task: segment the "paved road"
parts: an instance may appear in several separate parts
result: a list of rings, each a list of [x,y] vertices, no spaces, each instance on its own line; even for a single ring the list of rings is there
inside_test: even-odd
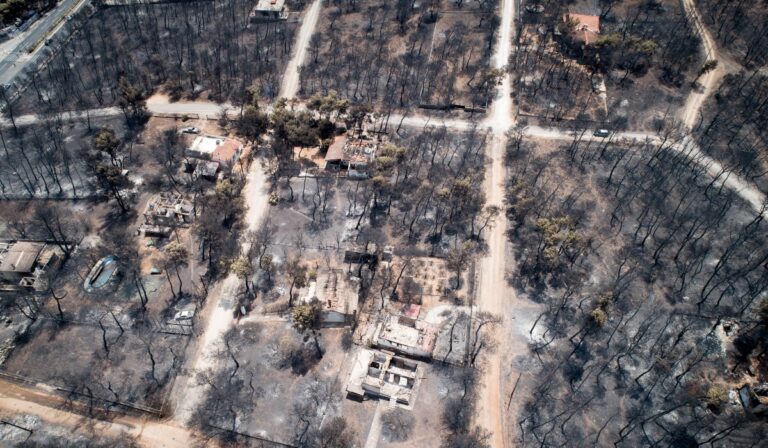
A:
[[[26,36],[21,40],[14,50],[9,53],[4,59],[0,61],[0,84],[5,84],[10,82],[30,61],[34,60],[34,55],[28,54],[28,50],[34,46],[43,42],[46,38],[58,29],[66,21],[62,19],[76,7],[80,7],[88,0],[62,0],[55,8],[40,19],[26,32]]]

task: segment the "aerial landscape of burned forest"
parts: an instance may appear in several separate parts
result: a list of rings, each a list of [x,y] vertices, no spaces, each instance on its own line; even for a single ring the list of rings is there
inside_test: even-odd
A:
[[[302,71],[302,94],[323,93],[334,90],[353,101],[374,106],[383,110],[404,110],[426,106],[432,109],[450,110],[454,106],[473,108],[486,108],[501,74],[488,63],[499,24],[495,11],[496,3],[490,0],[457,2],[447,1],[414,2],[410,1],[351,1],[335,0],[324,11],[319,30],[311,37],[307,62]]]
[[[768,191],[766,36],[764,2],[697,0],[0,0],[0,445],[12,447],[286,447],[294,448],[760,447],[768,440]]]

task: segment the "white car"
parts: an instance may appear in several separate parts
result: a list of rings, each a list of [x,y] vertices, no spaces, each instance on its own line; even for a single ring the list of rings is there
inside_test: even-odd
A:
[[[185,311],[180,311],[175,314],[174,319],[174,320],[178,321],[185,320],[191,320],[194,315],[194,311],[192,310],[183,310]]]
[[[180,130],[181,133],[195,134],[199,134],[200,132],[200,130],[198,128],[194,127],[185,127]]]

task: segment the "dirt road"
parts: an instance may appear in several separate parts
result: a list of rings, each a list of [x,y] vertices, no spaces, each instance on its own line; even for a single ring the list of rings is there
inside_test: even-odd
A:
[[[295,97],[298,92],[300,79],[299,72],[299,68],[303,63],[305,59],[308,45],[316,27],[321,7],[322,0],[315,0],[310,7],[306,10],[298,36],[294,46],[294,54],[287,66],[283,79],[279,96],[284,98],[291,99]]]
[[[209,297],[211,310],[206,320],[206,326],[199,343],[197,352],[185,370],[186,374],[178,378],[171,396],[175,398],[174,419],[181,424],[187,424],[204,396],[206,387],[197,383],[195,372],[216,368],[217,362],[217,353],[222,336],[234,326],[234,299],[242,283],[235,274],[230,274],[226,279],[213,289]],[[242,192],[247,208],[245,219],[247,231],[257,231],[268,214],[268,191],[267,178],[258,158],[252,164]],[[298,67],[303,63],[306,52],[306,46],[317,22],[321,0],[316,0],[305,14],[300,33],[294,46],[296,53],[286,68],[281,89],[283,96],[289,99],[293,98],[298,90]],[[177,103],[175,107],[188,107],[200,111],[209,110],[208,103]],[[242,241],[241,253],[247,253],[249,249],[249,242]]]
[[[701,87],[700,92],[692,92],[688,97],[684,106],[681,110],[680,117],[682,122],[690,129],[695,126],[699,118],[700,112],[706,100],[715,90],[718,86],[721,79],[729,72],[728,68],[731,64],[724,59],[723,55],[718,52],[718,48],[714,39],[702,20],[693,0],[682,0],[685,11],[697,31],[702,41],[706,56],[706,60],[715,60],[719,62],[716,68],[702,76],[699,80]]]
[[[480,262],[480,277],[477,299],[478,308],[504,317],[504,308],[510,306],[510,301],[514,301],[514,291],[508,288],[506,280],[506,215],[502,212],[486,236],[489,250]],[[490,169],[486,172],[485,189],[487,204],[501,206],[503,211],[505,173],[503,157],[507,141],[506,132],[514,123],[514,118],[511,100],[511,81],[509,75],[505,75],[500,88],[492,105],[488,119],[483,125],[492,129],[494,135],[489,154],[491,161]],[[492,447],[504,447],[506,436],[504,428],[505,418],[501,397],[502,393],[501,354],[497,351],[489,355],[479,402],[479,411],[477,422],[492,433],[490,442]],[[493,65],[496,69],[505,67],[510,55],[514,12],[514,0],[504,0],[502,4],[502,18],[498,40],[493,60]],[[510,335],[502,328],[497,335],[504,352],[520,347],[519,341],[510,341]]]
[[[64,401],[61,397],[38,390],[33,390],[0,379],[0,412],[16,415],[27,414],[38,416],[43,422],[70,429],[74,432],[82,430],[86,436],[96,433],[118,439],[134,438],[141,446],[150,447],[179,448],[190,448],[194,443],[194,438],[189,431],[170,422],[147,420],[130,416],[119,416],[110,421],[87,418],[79,414],[62,409]]]
[[[174,399],[174,419],[181,424],[187,424],[204,395],[205,387],[197,383],[195,372],[216,368],[217,354],[222,336],[234,326],[234,299],[243,282],[236,275],[230,274],[224,281],[212,289],[209,298],[209,315],[205,318],[206,326],[200,338],[197,352],[187,363],[184,375],[178,375],[172,395]],[[245,220],[248,231],[257,231],[268,214],[268,188],[266,176],[259,160],[255,159],[251,166],[242,194],[246,201],[247,209]],[[249,248],[247,242],[242,242],[241,253],[247,253]]]

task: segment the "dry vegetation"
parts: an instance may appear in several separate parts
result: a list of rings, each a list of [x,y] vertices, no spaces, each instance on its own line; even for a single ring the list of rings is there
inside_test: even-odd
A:
[[[705,22],[720,45],[731,53],[747,68],[757,68],[765,64],[768,57],[768,31],[764,25],[768,16],[768,7],[765,2],[709,0],[695,0]]]
[[[308,60],[302,71],[302,93],[307,96],[317,93],[325,94],[333,90],[356,103],[370,104],[386,110],[410,108],[426,105],[442,107],[457,103],[469,107],[485,107],[496,84],[497,76],[488,63],[498,26],[498,18],[495,14],[497,1],[457,2],[450,0],[418,2],[408,0],[392,1],[363,1],[333,0],[324,10],[320,22],[320,31],[311,38]]]
[[[714,95],[705,103],[700,120],[696,123],[694,135],[704,151],[711,155],[740,175],[756,183],[762,191],[768,190],[765,175],[768,170],[768,136],[765,131],[766,113],[765,99],[768,88],[768,76],[764,68],[768,38],[764,24],[768,11],[764,2],[728,2],[704,0],[698,2],[702,16],[719,47],[718,65],[722,65],[728,74],[723,78]]]
[[[727,395],[745,384],[754,386],[766,380],[765,344],[758,339],[766,330],[763,293],[768,281],[764,265],[767,259],[764,219],[716,184],[688,159],[666,147],[624,142],[587,143],[576,141],[548,153],[513,136],[509,149],[508,214],[510,221],[509,237],[516,250],[517,267],[510,280],[522,295],[547,307],[529,330],[539,373],[532,378],[524,410],[519,414],[521,445],[572,443],[601,446],[610,444],[684,446],[700,443],[748,445],[765,437],[764,415],[755,420],[734,395]]]
[[[764,124],[768,118],[768,108],[765,100],[768,94],[768,74],[757,70],[729,75],[725,77],[712,99],[706,103],[703,116],[694,134],[703,150],[740,175],[756,183],[762,191],[768,191],[768,180],[764,177],[768,171],[768,134]]]
[[[167,412],[167,396],[184,359],[198,319],[175,323],[175,314],[182,309],[199,309],[207,294],[207,288],[227,267],[217,262],[237,250],[238,219],[242,206],[237,198],[243,181],[236,171],[218,184],[184,173],[182,156],[186,143],[173,120],[153,118],[139,135],[125,134],[119,120],[101,122],[106,126],[89,132],[85,123],[74,123],[66,128],[49,121],[38,126],[19,128],[12,142],[39,135],[42,129],[62,137],[59,155],[71,150],[77,157],[77,172],[51,158],[55,151],[40,151],[41,158],[22,158],[25,179],[48,183],[49,188],[75,180],[79,197],[91,196],[76,202],[31,200],[10,202],[0,211],[4,224],[2,239],[27,239],[47,241],[63,250],[63,266],[52,274],[49,290],[2,293],[3,314],[30,323],[28,328],[7,338],[13,348],[2,372],[58,387],[70,401],[88,404],[89,414],[103,409],[124,411],[136,408],[158,414]],[[174,229],[169,238],[145,238],[137,232],[144,219],[144,206],[159,192],[184,192],[199,214],[193,223]],[[82,284],[96,262],[106,256],[117,256],[117,271],[106,285],[89,292]],[[210,130],[219,134],[225,132],[209,123]],[[99,174],[106,169],[113,175]]]
[[[174,98],[195,98],[206,96],[212,100],[239,104],[246,100],[246,87],[256,84],[265,98],[274,98],[277,94],[284,66],[291,54],[295,23],[280,22],[255,24],[249,22],[249,13],[256,4],[256,0],[230,0],[232,1],[146,4],[138,3],[127,6],[107,7],[82,13],[77,31],[53,53],[49,61],[41,67],[32,68],[27,75],[31,86],[13,107],[16,113],[49,112],[106,107],[117,105],[129,110],[157,89],[162,89]]]
[[[598,2],[533,0],[524,3],[528,7],[543,6],[542,12],[521,11],[523,23],[518,49],[510,58],[510,68],[518,81],[520,111],[549,120],[606,120],[618,128],[651,128],[656,120],[663,119],[681,105],[704,60],[700,52],[700,40],[678,2],[659,2],[643,0],[602,0]],[[571,37],[569,26],[562,19],[568,13],[600,16],[600,34],[588,45]],[[601,94],[603,81],[607,92]]]

